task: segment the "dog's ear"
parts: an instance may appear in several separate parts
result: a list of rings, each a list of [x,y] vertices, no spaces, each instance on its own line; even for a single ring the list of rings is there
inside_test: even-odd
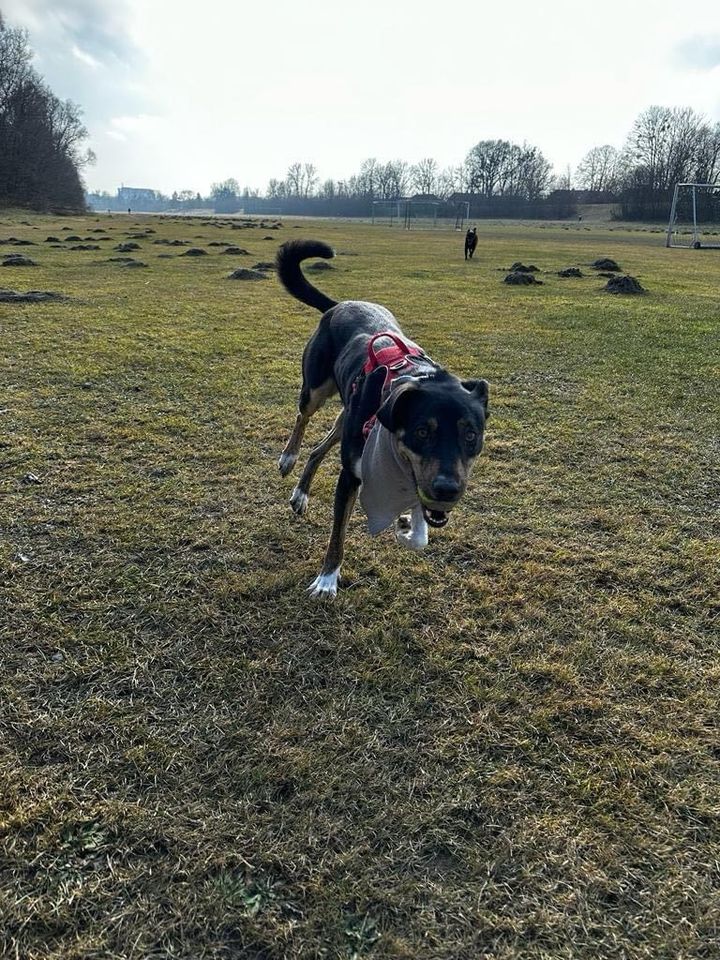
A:
[[[387,372],[387,367],[379,366],[368,375],[359,391],[353,395],[353,401],[358,419],[363,423],[378,412],[382,399],[382,392]]]
[[[418,390],[418,384],[412,380],[407,380],[396,388],[377,412],[377,420],[391,432],[395,432],[403,425],[405,412],[407,408],[409,398]]]
[[[462,387],[470,393],[476,399],[482,404],[485,416],[488,416],[489,383],[484,379],[480,379],[461,380]]]

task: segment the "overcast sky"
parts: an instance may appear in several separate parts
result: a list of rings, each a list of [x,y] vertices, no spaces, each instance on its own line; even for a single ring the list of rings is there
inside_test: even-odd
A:
[[[37,68],[57,95],[80,103],[98,162],[85,172],[89,188],[113,191],[121,184],[171,191],[185,189],[207,193],[212,182],[230,178],[264,191],[270,177],[283,178],[292,161],[315,163],[321,178],[344,179],[356,172],[364,158],[417,160],[430,155],[442,166],[457,165],[479,139],[503,138],[537,145],[560,173],[576,165],[591,147],[607,143],[620,147],[638,114],[650,105],[689,106],[720,121],[720,0],[486,0],[430,2],[423,0],[203,0],[0,0],[0,9],[10,25],[28,28]]]

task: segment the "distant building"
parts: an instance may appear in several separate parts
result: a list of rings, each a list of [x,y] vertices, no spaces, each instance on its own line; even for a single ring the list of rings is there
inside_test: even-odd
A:
[[[117,202],[121,208],[130,208],[139,211],[147,211],[154,210],[157,206],[160,196],[157,191],[147,188],[136,188],[121,186],[117,192]]]
[[[407,199],[413,202],[420,202],[437,203],[439,204],[443,202],[441,198],[431,193],[417,193],[408,198]]]

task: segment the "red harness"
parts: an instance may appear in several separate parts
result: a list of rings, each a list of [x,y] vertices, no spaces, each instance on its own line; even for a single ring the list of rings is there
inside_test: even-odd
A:
[[[415,346],[411,346],[395,333],[387,331],[376,334],[369,340],[367,349],[368,357],[363,367],[363,375],[367,375],[380,366],[386,366],[387,372],[383,387],[384,394],[393,380],[403,372],[414,365],[415,359],[425,356],[422,350]],[[376,421],[375,413],[363,425],[363,436],[366,440]],[[375,342],[386,337],[392,341],[392,345],[376,350]]]

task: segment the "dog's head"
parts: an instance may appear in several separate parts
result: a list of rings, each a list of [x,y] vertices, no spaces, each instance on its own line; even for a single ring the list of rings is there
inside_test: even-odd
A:
[[[399,382],[377,413],[378,421],[395,435],[399,451],[410,463],[426,520],[432,526],[444,526],[447,522],[447,515],[464,494],[473,464],[483,445],[485,425],[488,414],[488,383],[483,379],[461,381],[444,370],[431,378],[411,378]]]

